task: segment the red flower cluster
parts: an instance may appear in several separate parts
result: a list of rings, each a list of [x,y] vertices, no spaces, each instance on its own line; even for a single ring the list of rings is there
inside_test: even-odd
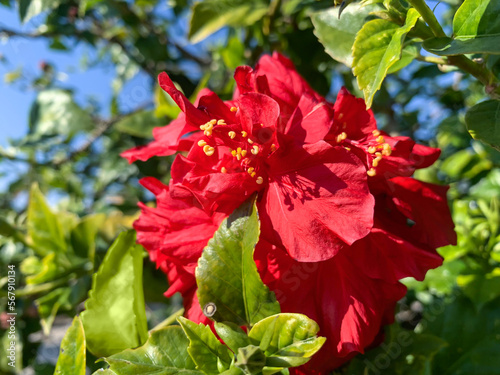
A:
[[[157,196],[157,208],[141,205],[142,215],[135,225],[139,241],[149,252],[151,257],[166,273],[170,282],[167,297],[179,291],[184,297],[188,318],[198,322],[205,321],[196,298],[195,268],[202,251],[222,220],[255,192],[263,230],[254,256],[264,282],[275,292],[284,312],[296,312],[305,314],[319,323],[322,335],[328,338],[324,347],[301,371],[305,373],[326,373],[378,341],[382,325],[392,322],[395,304],[407,291],[399,280],[410,275],[422,281],[427,270],[439,266],[443,260],[434,249],[457,241],[446,200],[446,188],[421,182],[410,177],[415,170],[431,165],[439,155],[440,150],[418,145],[406,137],[391,137],[377,129],[372,112],[366,110],[364,101],[341,89],[334,106],[316,93],[298,74],[289,60],[278,54],[262,57],[256,68],[240,67],[235,72],[237,87],[232,101],[224,102],[208,90],[202,91],[193,106],[165,74],[160,75],[159,83],[184,112],[167,127],[155,129],[153,142],[147,146],[130,150],[122,154],[131,162],[188,150],[187,156],[178,155],[172,166],[170,186],[166,186],[151,177],[140,182]]]

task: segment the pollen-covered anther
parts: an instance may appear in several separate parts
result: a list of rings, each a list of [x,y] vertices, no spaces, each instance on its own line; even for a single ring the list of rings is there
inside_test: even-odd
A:
[[[344,132],[340,133],[337,137],[337,143],[339,143],[346,139],[347,139],[347,135],[346,132]]]
[[[263,177],[259,176],[258,178],[257,176],[256,183],[260,185],[260,183],[261,185],[264,181]]]
[[[247,137],[248,133],[245,131],[241,131],[242,138],[243,136],[244,138]]]
[[[231,139],[234,139],[236,137],[236,133],[233,131],[229,131],[228,134]]]
[[[377,147],[371,146],[369,147],[368,148],[368,153],[373,154],[375,153],[377,149],[375,148]]]
[[[203,140],[199,140],[197,144],[199,145],[197,146],[204,147],[207,143],[207,142]]]
[[[382,155],[386,156],[390,156],[392,152],[392,148],[391,147],[388,143],[384,143],[383,146]]]
[[[250,168],[249,167],[247,171],[250,175],[251,174],[254,172],[255,168],[251,167]]]
[[[373,130],[372,133],[374,137],[377,137],[381,135],[379,134],[381,134],[379,130]]]
[[[367,175],[371,177],[375,176],[376,174],[376,172],[374,168],[370,168],[367,172]]]
[[[226,124],[224,119],[221,119],[217,121],[217,125],[228,125]]]
[[[241,153],[242,157],[245,157],[247,154],[247,150],[242,150]]]
[[[227,169],[224,167],[221,168],[221,173],[227,173]]]
[[[377,167],[379,163],[382,159],[382,157],[381,156],[377,156],[372,162],[372,166],[375,167]]]
[[[376,138],[376,142],[380,143],[384,143],[385,141],[383,136],[381,135],[380,135]]]
[[[251,152],[253,155],[257,155],[259,152],[259,147],[256,145],[255,144],[251,150]]]
[[[238,110],[238,108],[236,107],[231,107],[230,110],[232,112],[237,112]]]
[[[272,144],[270,148],[271,152],[277,151],[276,150],[277,148],[275,144]]]
[[[203,146],[203,150],[206,155],[208,156],[212,156],[214,154],[215,150],[215,148],[207,144],[208,145]]]
[[[248,137],[248,142],[249,144],[253,144],[255,142],[253,141],[249,138]]]

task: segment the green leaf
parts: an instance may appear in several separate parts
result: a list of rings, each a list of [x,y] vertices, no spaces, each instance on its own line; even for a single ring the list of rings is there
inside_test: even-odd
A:
[[[228,369],[231,362],[231,354],[227,347],[220,342],[209,327],[201,323],[197,324],[183,317],[179,317],[178,320],[181,326],[189,340],[188,352],[196,365],[196,368],[202,371],[207,375],[216,374]]]
[[[454,37],[432,38],[424,41],[423,46],[426,50],[437,55],[446,56],[481,53],[492,54],[500,54],[500,21],[498,17],[500,13],[500,2],[497,0],[465,0],[454,16],[453,25]]]
[[[89,298],[85,304],[85,311],[80,315],[85,329],[88,350],[97,356],[108,356],[126,349],[140,346],[147,340],[148,334],[143,293],[142,278],[143,248],[135,244],[135,232],[128,231],[121,233],[109,249],[98,271],[93,277],[92,288],[89,294]]]
[[[416,10],[412,8],[408,12],[404,26],[400,27],[390,21],[378,19],[367,22],[359,32],[356,37],[353,47],[353,72],[357,79],[359,87],[363,90],[367,107],[371,107],[374,95],[380,88],[383,81],[389,70],[401,57],[403,46],[403,42],[407,34],[413,27],[419,18],[419,14]]]
[[[449,56],[467,54],[483,53],[492,54],[500,54],[500,44],[499,42],[500,34],[494,34],[490,35],[485,35],[473,37],[460,36],[453,39],[448,37],[426,39],[423,44],[423,46],[426,50],[437,55],[444,56]]]
[[[484,35],[500,33],[500,20],[498,16],[500,12],[500,2],[497,0],[465,0],[454,16],[453,23],[453,29],[454,35],[459,36],[471,37],[478,35]]]
[[[237,353],[239,348],[247,346],[251,344],[250,340],[247,335],[242,328],[237,325],[233,323],[227,322],[223,323],[215,322],[214,326],[216,331],[218,335],[231,350],[235,353]]]
[[[121,120],[116,123],[115,126],[116,130],[128,134],[138,137],[145,138],[151,138],[153,128],[165,125],[165,121],[162,119],[155,116],[155,111],[150,110],[148,111],[141,111],[125,117]]]
[[[263,0],[250,1],[244,0],[204,0],[194,4],[190,21],[189,38],[193,43],[197,43],[222,28],[227,26],[236,27],[242,27],[251,25],[260,20],[268,11],[268,2]]]
[[[39,189],[37,184],[33,184],[31,188],[29,202],[27,223],[28,235],[34,245],[33,248],[39,255],[43,256],[52,253],[62,253],[67,252],[67,246],[62,226],[57,215],[53,213],[47,204],[44,197]]]
[[[338,18],[338,7],[332,8],[318,12],[312,14],[311,18],[314,26],[314,33],[324,47],[326,52],[335,60],[351,67],[353,62],[352,49],[356,35],[362,28],[370,12],[377,8],[375,5],[365,6],[359,3],[353,3],[342,12],[342,17]]]
[[[71,231],[70,236],[71,243],[74,253],[81,258],[88,259],[92,262],[94,261],[95,245],[96,236],[99,230],[106,220],[106,216],[103,214],[96,214],[84,217]]]
[[[475,105],[466,112],[465,119],[468,130],[472,137],[492,146],[498,150],[500,150],[500,101],[492,100],[488,100]]]
[[[498,324],[498,312],[500,308],[500,297],[485,304],[479,311],[471,300],[461,295],[456,295],[452,300],[444,301],[438,301],[435,305],[428,307],[421,323],[425,333],[437,335],[447,342],[448,346],[436,354],[432,367],[432,374],[452,375],[459,374],[489,375],[497,373],[500,366],[500,357],[497,352],[500,348],[500,324]]]
[[[54,375],[85,375],[86,371],[86,348],[84,330],[80,319],[77,315],[73,320],[72,324],[66,333],[62,341],[59,357],[57,361],[56,367]]]
[[[55,8],[59,6],[64,0],[19,0],[19,12],[20,18],[23,23],[27,21],[33,17],[41,13]]]
[[[261,373],[266,364],[266,356],[262,350],[259,346],[251,345],[246,346],[238,349],[237,354],[236,360],[234,365],[242,370],[246,374],[257,374]]]
[[[260,234],[260,225],[253,199],[246,202],[232,213],[220,226],[204,250],[196,269],[196,276],[198,287],[198,296],[201,306],[211,303],[216,304],[216,310],[212,318],[217,321],[227,321],[242,325],[251,326],[263,318],[280,312],[280,308],[275,296],[262,282],[258,273],[253,257],[254,249]]]
[[[480,308],[486,303],[500,296],[500,268],[496,267],[492,272],[485,274],[481,274],[459,275],[457,279],[457,283],[462,289],[465,295],[468,297]]]
[[[64,288],[60,288],[56,289],[34,301],[37,307],[40,318],[40,320],[44,334],[48,336],[49,335],[54,321],[57,314],[62,307],[67,310],[71,308],[71,305],[69,303],[69,297],[71,293],[71,288],[68,287]]]
[[[181,327],[177,326],[169,326],[161,329],[152,331],[146,343],[142,346],[136,349],[128,349],[104,359],[110,366],[109,370],[121,375],[149,374],[162,375],[172,375],[180,373],[184,375],[201,375],[202,373],[195,370],[195,365],[188,353],[187,349],[189,342]]]
[[[264,319],[257,323],[250,331],[248,335],[254,345],[258,345],[265,353],[268,358],[266,365],[272,367],[290,367],[299,366],[306,363],[322,346],[327,338],[316,336],[319,330],[318,324],[303,314],[281,313]]]
[[[72,136],[79,131],[93,129],[94,123],[90,115],[76,104],[73,100],[72,96],[69,92],[59,89],[49,89],[39,93],[34,103],[31,108],[29,125],[30,133],[40,137],[44,136],[61,135]]]

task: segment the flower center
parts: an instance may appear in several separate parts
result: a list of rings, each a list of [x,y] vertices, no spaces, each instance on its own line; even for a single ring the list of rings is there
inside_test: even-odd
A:
[[[273,130],[263,124],[254,124],[250,133],[242,128],[241,123],[227,124],[224,119],[213,119],[204,124],[199,127],[203,132],[203,137],[197,143],[207,157],[215,157],[218,161],[212,163],[213,169],[221,173],[236,173],[247,172],[254,180],[256,184],[263,184],[265,180],[266,174],[264,166],[265,161],[277,148],[275,144],[271,142],[273,137]],[[231,107],[232,112],[235,107]]]

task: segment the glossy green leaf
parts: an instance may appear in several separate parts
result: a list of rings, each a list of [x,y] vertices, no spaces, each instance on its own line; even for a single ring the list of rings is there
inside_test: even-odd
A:
[[[39,255],[43,256],[50,253],[67,252],[67,246],[62,226],[58,216],[54,213],[50,209],[37,185],[33,184],[31,188],[29,201],[27,225],[29,238],[33,244],[33,248]]]
[[[259,346],[251,345],[247,345],[249,346],[242,347],[238,349],[235,363],[234,365],[240,369],[246,374],[260,374],[265,366],[266,364],[266,356],[262,350]]]
[[[465,120],[468,130],[472,137],[492,146],[500,151],[500,101],[494,100],[488,100],[475,105],[466,112]]]
[[[166,375],[182,374],[187,375],[199,375],[203,374],[195,369],[195,365],[188,353],[187,349],[189,341],[180,326],[170,326],[161,329],[152,331],[146,343],[142,346],[136,349],[129,349],[105,358],[106,362],[111,366],[109,370],[116,374],[125,375],[145,374]]]
[[[148,338],[142,280],[143,248],[135,244],[135,232],[129,231],[121,233],[109,249],[98,271],[93,277],[92,288],[89,294],[89,298],[85,304],[85,311],[80,315],[85,329],[88,350],[97,356],[108,356],[129,348],[134,348],[143,344]]]
[[[327,339],[323,337],[316,337],[319,330],[318,324],[303,314],[281,313],[264,319],[253,326],[248,335],[254,345],[258,345],[265,353],[268,358],[266,365],[273,367],[290,367],[299,366],[307,362],[322,346]]]
[[[192,14],[190,22],[189,35],[190,40],[194,43],[199,42],[220,29],[227,26],[240,27],[251,25],[261,19],[268,11],[268,2],[261,0],[252,1],[242,0],[205,0],[200,2],[195,3],[192,9]]]
[[[442,38],[432,38],[424,41],[423,46],[426,50],[437,55],[446,56],[480,53],[491,54],[500,54],[500,21],[498,15],[500,12],[500,2],[497,0],[465,0],[454,16],[453,25],[453,38],[444,37]]]
[[[120,132],[143,138],[151,138],[153,128],[165,125],[166,121],[162,119],[155,116],[155,112],[152,110],[147,111],[141,111],[125,117],[116,123],[114,127]]]
[[[86,375],[86,347],[84,331],[80,318],[77,315],[73,320],[73,322],[66,333],[62,341],[60,352],[56,366],[56,369],[54,375]]]
[[[486,274],[481,274],[459,275],[457,279],[457,283],[462,289],[465,295],[468,297],[480,308],[486,303],[500,296],[500,268],[496,267],[493,271]]]
[[[438,38],[432,38],[424,41],[423,46],[426,50],[437,55],[444,56],[449,56],[467,54],[483,53],[492,54],[500,54],[500,44],[499,42],[500,34],[493,34],[491,35],[485,35],[473,37],[468,37],[464,36],[456,37],[454,39],[446,37]]]
[[[79,131],[92,129],[95,125],[90,115],[76,104],[73,100],[72,96],[69,92],[59,89],[49,89],[39,93],[31,109],[29,127],[31,134],[38,136],[63,135],[71,136]]]
[[[70,235],[70,239],[74,254],[82,258],[88,259],[93,263],[94,257],[96,236],[99,230],[106,220],[106,216],[103,214],[97,214],[84,217],[71,231]]]
[[[198,296],[201,306],[211,303],[216,304],[216,310],[212,318],[217,321],[226,321],[249,326],[266,317],[280,312],[280,308],[275,296],[262,282],[253,259],[254,249],[260,235],[260,225],[257,214],[257,210],[253,202],[249,200],[231,214],[220,226],[204,250],[198,264],[196,271],[196,276],[198,287]]]
[[[333,59],[351,67],[353,61],[352,50],[357,32],[361,30],[370,12],[376,8],[376,6],[364,6],[359,3],[354,3],[345,9],[339,19],[338,14],[338,7],[332,8],[318,12],[312,14],[311,18],[314,26],[314,33],[325,48],[325,50]]]
[[[229,349],[219,341],[210,328],[202,323],[198,324],[179,316],[178,320],[181,326],[189,340],[188,352],[195,363],[197,369],[208,375],[217,374],[228,369],[231,362],[231,355]]]
[[[227,322],[223,323],[215,322],[214,327],[218,335],[231,350],[235,353],[237,353],[239,348],[247,346],[251,344],[250,340],[247,335],[242,328],[237,325],[233,323]]]
[[[378,19],[367,22],[357,35],[353,47],[353,72],[357,79],[359,87],[363,90],[367,107],[371,107],[374,95],[380,88],[383,81],[389,70],[401,57],[403,46],[403,42],[408,32],[413,28],[419,17],[419,13],[414,9],[409,9],[404,26],[400,27],[389,21]]]
[[[496,34],[500,33],[500,20],[498,16],[500,12],[500,2],[497,0],[465,0],[456,13],[453,20],[453,31],[455,36],[463,37],[470,37],[482,35]]]

